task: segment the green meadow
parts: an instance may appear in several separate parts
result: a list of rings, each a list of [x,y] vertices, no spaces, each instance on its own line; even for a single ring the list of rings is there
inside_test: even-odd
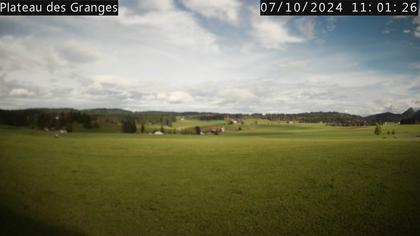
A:
[[[226,125],[226,132],[219,135],[165,135],[161,136],[134,134],[73,132],[56,137],[50,132],[15,128],[4,126],[0,128],[0,235],[229,235],[420,235],[420,125],[384,125],[382,135],[373,135],[374,127],[352,128],[326,126],[322,124],[292,124],[248,120],[244,124]],[[208,124],[185,120],[176,122],[173,127],[189,127]],[[396,135],[386,133],[394,129]],[[219,123],[213,120],[209,126]]]

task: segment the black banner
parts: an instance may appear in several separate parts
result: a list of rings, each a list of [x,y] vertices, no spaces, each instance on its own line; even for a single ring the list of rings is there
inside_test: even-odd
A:
[[[113,16],[118,15],[118,0],[78,0],[80,1],[72,0],[0,0],[0,16],[5,15],[13,16],[22,15],[44,16],[49,15],[66,15],[68,16],[73,15],[96,16]]]

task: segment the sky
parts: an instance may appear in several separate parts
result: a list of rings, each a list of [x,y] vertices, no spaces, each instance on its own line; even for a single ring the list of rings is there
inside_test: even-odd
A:
[[[363,115],[385,112],[402,112],[410,107],[420,108],[420,17],[341,16],[325,17],[259,16],[259,0],[140,0],[136,1],[120,0],[119,16],[0,16],[0,109],[14,109],[44,107],[55,108],[68,107],[81,109],[92,108],[120,108],[135,111],[195,111],[241,113],[289,113],[327,111],[335,111]]]

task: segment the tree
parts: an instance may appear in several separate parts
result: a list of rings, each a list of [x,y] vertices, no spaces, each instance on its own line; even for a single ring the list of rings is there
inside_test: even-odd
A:
[[[201,133],[201,128],[198,126],[196,126],[195,129],[195,133],[198,135],[202,134]]]
[[[42,129],[46,128],[47,124],[47,118],[45,114],[41,114],[38,116],[37,123],[38,128]]]
[[[72,123],[68,123],[66,126],[67,133],[68,132],[72,132],[73,131],[73,127]]]
[[[238,128],[238,131],[242,131],[242,127],[240,125]]]
[[[380,135],[382,132],[382,127],[378,124],[376,124],[376,126],[374,130],[374,134],[376,135]]]
[[[164,129],[163,125],[161,125],[160,130],[160,132],[164,133]]]
[[[145,128],[144,124],[141,124],[140,132],[143,133],[145,133]]]
[[[93,128],[92,127],[91,117],[88,115],[84,115],[83,120],[83,127],[87,129]]]
[[[127,133],[136,133],[137,131],[137,129],[134,118],[128,117],[122,121],[122,132]]]

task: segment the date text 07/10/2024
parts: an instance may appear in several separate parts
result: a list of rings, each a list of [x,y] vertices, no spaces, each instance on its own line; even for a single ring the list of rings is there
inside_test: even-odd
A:
[[[335,1],[311,0],[260,0],[260,14],[263,15],[418,15],[418,4],[417,0],[379,0]]]

